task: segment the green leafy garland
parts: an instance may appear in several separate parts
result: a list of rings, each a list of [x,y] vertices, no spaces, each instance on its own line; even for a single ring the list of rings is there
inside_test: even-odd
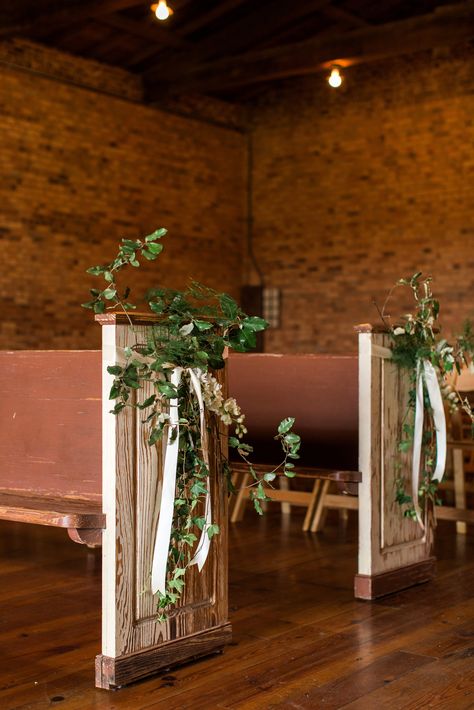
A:
[[[158,592],[159,621],[166,620],[169,607],[176,604],[183,594],[186,573],[191,561],[198,537],[196,533],[204,530],[210,539],[219,532],[218,524],[207,526],[203,510],[207,492],[206,483],[209,471],[204,459],[199,405],[192,393],[189,377],[184,376],[177,388],[171,381],[171,373],[175,367],[199,369],[204,402],[207,410],[216,416],[207,418],[214,440],[219,444],[218,421],[234,429],[235,436],[230,436],[228,442],[248,465],[252,478],[250,495],[257,513],[262,514],[262,502],[268,499],[266,491],[279,474],[294,477],[292,460],[299,458],[300,437],[292,431],[294,419],[289,417],[280,423],[276,437],[282,446],[283,458],[277,468],[263,474],[255,470],[249,459],[253,449],[242,440],[246,433],[245,418],[234,398],[224,398],[221,386],[213,374],[224,367],[224,349],[229,348],[238,352],[246,352],[256,346],[256,333],[265,329],[268,324],[262,318],[246,315],[228,294],[219,293],[194,281],[185,291],[179,291],[167,288],[153,288],[146,293],[146,300],[151,311],[159,317],[158,323],[149,329],[147,340],[125,349],[126,362],[107,368],[114,378],[109,398],[116,401],[112,412],[117,415],[128,406],[141,410],[149,432],[148,443],[152,447],[162,440],[179,436],[179,446],[174,513],[168,559],[166,593]],[[130,312],[137,306],[129,301],[130,289],[126,287],[122,293],[117,284],[117,275],[126,267],[139,267],[141,257],[153,262],[163,250],[161,240],[168,230],[159,229],[142,239],[122,239],[116,258],[108,264],[90,267],[87,273],[105,279],[104,289],[90,289],[91,300],[81,305],[100,314],[109,309]],[[178,398],[179,434],[169,421],[169,400]],[[222,471],[231,491],[231,464],[219,450]],[[141,401],[139,395],[145,383],[152,383],[155,392]]]
[[[390,291],[381,313],[382,320],[387,327],[392,340],[392,361],[400,367],[409,371],[410,379],[409,401],[402,429],[403,434],[398,444],[400,455],[407,454],[413,447],[416,400],[416,383],[418,363],[428,359],[435,368],[443,397],[450,411],[463,410],[472,422],[474,435],[474,413],[467,398],[463,398],[449,380],[454,371],[460,373],[463,367],[472,365],[474,353],[474,333],[470,322],[465,322],[463,332],[452,345],[439,335],[439,302],[434,298],[431,288],[431,277],[423,278],[422,272],[417,272],[409,279],[400,279]],[[419,504],[424,515],[428,507],[441,503],[437,493],[437,483],[432,479],[436,458],[436,435],[429,398],[424,384],[425,424],[422,442],[422,468],[420,477]],[[410,289],[415,302],[415,309],[413,313],[404,314],[401,325],[391,325],[384,311],[395,288],[405,286]],[[412,496],[407,491],[407,482],[404,476],[400,476],[397,481],[396,500],[402,507],[404,517],[417,518]],[[403,464],[399,461],[398,466],[400,470]]]

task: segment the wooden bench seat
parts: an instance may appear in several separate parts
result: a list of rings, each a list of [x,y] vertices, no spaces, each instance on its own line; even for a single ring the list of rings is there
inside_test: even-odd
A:
[[[279,477],[279,486],[268,490],[268,497],[279,502],[283,513],[290,513],[291,505],[307,507],[302,530],[314,530],[314,519],[317,518],[317,529],[321,528],[323,517],[322,512],[325,507],[339,508],[344,512],[357,507],[357,501],[353,499],[361,479],[358,469],[358,361],[356,356],[301,354],[244,354],[229,357],[229,391],[236,398],[245,414],[248,433],[246,439],[254,448],[255,468],[260,471],[271,471],[282,458],[281,448],[274,438],[279,421],[288,415],[295,418],[295,430],[302,438],[300,457],[295,463],[295,477],[313,480],[312,490],[293,490],[290,479]],[[238,491],[231,513],[230,522],[241,521],[249,496],[249,485],[252,481],[243,463],[232,461],[235,485]],[[337,496],[337,491],[350,494]],[[329,493],[331,484],[334,492]]]
[[[86,500],[62,498],[57,498],[28,494],[24,492],[16,493],[9,491],[0,490],[0,519],[10,521],[66,528],[73,541],[91,546],[97,546],[101,544],[101,534],[106,522],[105,516],[102,512],[102,504]]]

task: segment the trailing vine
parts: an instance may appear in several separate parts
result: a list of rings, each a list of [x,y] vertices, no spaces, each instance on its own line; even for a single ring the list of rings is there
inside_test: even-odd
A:
[[[420,271],[407,279],[400,279],[390,291],[381,313],[382,320],[387,327],[392,341],[392,361],[399,367],[408,371],[410,379],[409,400],[402,427],[402,435],[398,445],[400,457],[412,451],[414,442],[417,373],[419,364],[428,359],[435,369],[442,396],[450,412],[461,410],[469,417],[474,431],[474,412],[467,398],[463,398],[453,383],[453,372],[460,373],[464,367],[472,367],[474,352],[474,333],[470,322],[466,321],[461,335],[451,344],[440,335],[439,317],[440,307],[438,300],[434,297],[431,286],[432,277],[424,277]],[[436,434],[430,400],[424,381],[423,390],[425,421],[422,442],[420,481],[417,501],[424,515],[428,505],[440,505],[437,482],[432,480],[436,457]],[[392,325],[385,311],[394,289],[405,286],[410,290],[415,303],[415,311],[402,316],[400,324]],[[413,497],[408,491],[406,478],[401,474],[397,480],[396,501],[402,508],[404,517],[417,518]],[[398,466],[401,471],[402,465],[399,460]]]
[[[138,342],[124,350],[124,361],[109,367],[107,371],[115,377],[109,397],[115,402],[112,412],[117,416],[127,407],[140,410],[148,433],[148,444],[152,446],[178,438],[178,460],[173,518],[167,568],[166,592],[157,594],[158,620],[165,621],[169,608],[177,603],[183,594],[186,575],[201,531],[210,539],[220,531],[217,524],[208,524],[203,511],[209,471],[203,452],[203,439],[209,432],[201,432],[199,405],[193,392],[189,369],[198,370],[205,409],[213,415],[206,420],[213,441],[219,442],[218,421],[234,430],[227,442],[248,465],[252,478],[250,495],[257,513],[262,514],[262,502],[269,499],[266,492],[278,475],[294,476],[292,459],[297,459],[301,438],[293,432],[294,418],[287,418],[280,423],[276,437],[282,447],[282,462],[272,470],[264,473],[256,472],[251,462],[252,447],[243,441],[246,433],[245,416],[234,398],[225,398],[216,374],[225,366],[224,354],[225,348],[244,353],[256,346],[256,333],[265,329],[268,324],[262,318],[246,315],[230,296],[193,281],[185,291],[159,287],[151,289],[145,294],[149,309],[158,317],[158,322],[150,328],[146,342]],[[122,239],[117,255],[109,264],[90,267],[87,273],[104,279],[104,287],[90,289],[91,299],[82,305],[96,313],[119,309],[127,313],[136,309],[136,304],[130,301],[130,288],[120,289],[117,280],[121,271],[129,267],[139,268],[142,258],[153,262],[164,248],[161,241],[168,231],[159,229],[142,239]],[[170,423],[170,400],[178,400],[179,430]],[[231,463],[219,452],[222,471],[231,490]],[[171,380],[171,374],[176,367],[187,368],[177,387]],[[154,393],[145,398],[139,394],[146,383],[151,383]]]

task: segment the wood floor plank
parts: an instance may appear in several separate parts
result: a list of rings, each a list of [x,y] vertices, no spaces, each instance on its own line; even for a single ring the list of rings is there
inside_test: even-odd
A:
[[[298,710],[310,707],[323,707],[327,710],[337,710],[352,701],[358,699],[396,679],[412,672],[417,668],[434,662],[434,658],[407,653],[400,651],[396,651],[385,656],[378,658],[371,664],[335,680],[315,688],[309,688],[300,693],[287,695],[281,702],[268,704],[267,708],[294,708]],[[249,709],[257,706],[248,704]],[[231,704],[227,707],[235,707]]]
[[[352,585],[356,562],[357,531],[353,525],[328,525],[322,535],[301,533],[301,515],[281,516],[277,511],[260,520],[249,509],[243,522],[230,527],[230,614],[234,629],[234,643],[222,654],[160,674],[149,680],[110,694],[93,688],[93,659],[100,646],[100,556],[70,542],[62,531],[10,523],[0,523],[0,708],[7,710],[43,710],[52,706],[73,710],[214,710],[218,708],[244,708],[299,707],[311,709],[342,707],[357,710],[444,708],[458,710],[474,706],[472,670],[474,666],[474,535],[456,536],[454,524],[440,523],[438,534],[439,575],[436,581],[372,603],[353,600]]]

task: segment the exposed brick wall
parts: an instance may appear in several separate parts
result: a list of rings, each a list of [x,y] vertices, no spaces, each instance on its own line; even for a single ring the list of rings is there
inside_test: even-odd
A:
[[[464,315],[474,315],[472,298],[474,254],[473,180],[474,50],[466,48],[438,57],[428,54],[349,69],[342,90],[330,90],[320,75],[274,84],[253,107],[254,189],[254,249],[268,285],[283,289],[282,327],[267,334],[267,351],[351,351],[356,347],[352,324],[377,318],[371,300],[383,301],[387,289],[399,277],[420,269],[433,273],[447,332],[459,325]],[[2,253],[0,347],[97,347],[101,333],[78,306],[93,283],[83,272],[87,266],[111,257],[118,237],[140,235],[162,224],[171,230],[162,259],[134,275],[145,287],[153,281],[182,287],[190,275],[237,295],[244,247],[246,138],[239,130],[245,125],[245,112],[233,110],[228,104],[190,97],[169,103],[166,111],[141,106],[141,82],[130,74],[25,42],[0,43],[0,234]],[[171,113],[206,115],[211,124]],[[37,73],[23,72],[20,64]]]
[[[246,171],[245,138],[239,132],[139,105],[140,87],[135,76],[25,43],[5,43],[0,50],[0,233],[2,260],[0,287],[0,348],[91,348],[99,345],[100,328],[91,323],[91,312],[80,308],[95,280],[84,273],[87,267],[114,257],[116,241],[123,236],[140,236],[162,225],[169,229],[165,250],[159,260],[133,273],[140,290],[155,283],[181,287],[192,277],[237,295],[240,284],[245,211],[244,184]],[[4,63],[25,64],[41,73],[29,73]],[[64,83],[64,79],[83,85],[88,83],[95,91]],[[61,76],[62,81],[53,81],[44,74]]]
[[[254,110],[254,250],[269,286],[282,287],[282,327],[267,334],[267,351],[341,352],[357,348],[351,325],[378,319],[371,298],[381,303],[394,280],[418,270],[430,272],[442,304],[442,319],[447,334],[458,327],[464,316],[474,316],[474,50],[462,47],[455,53],[433,56],[429,54],[347,69],[345,85],[339,90],[329,89],[321,75],[283,82],[266,93]]]

